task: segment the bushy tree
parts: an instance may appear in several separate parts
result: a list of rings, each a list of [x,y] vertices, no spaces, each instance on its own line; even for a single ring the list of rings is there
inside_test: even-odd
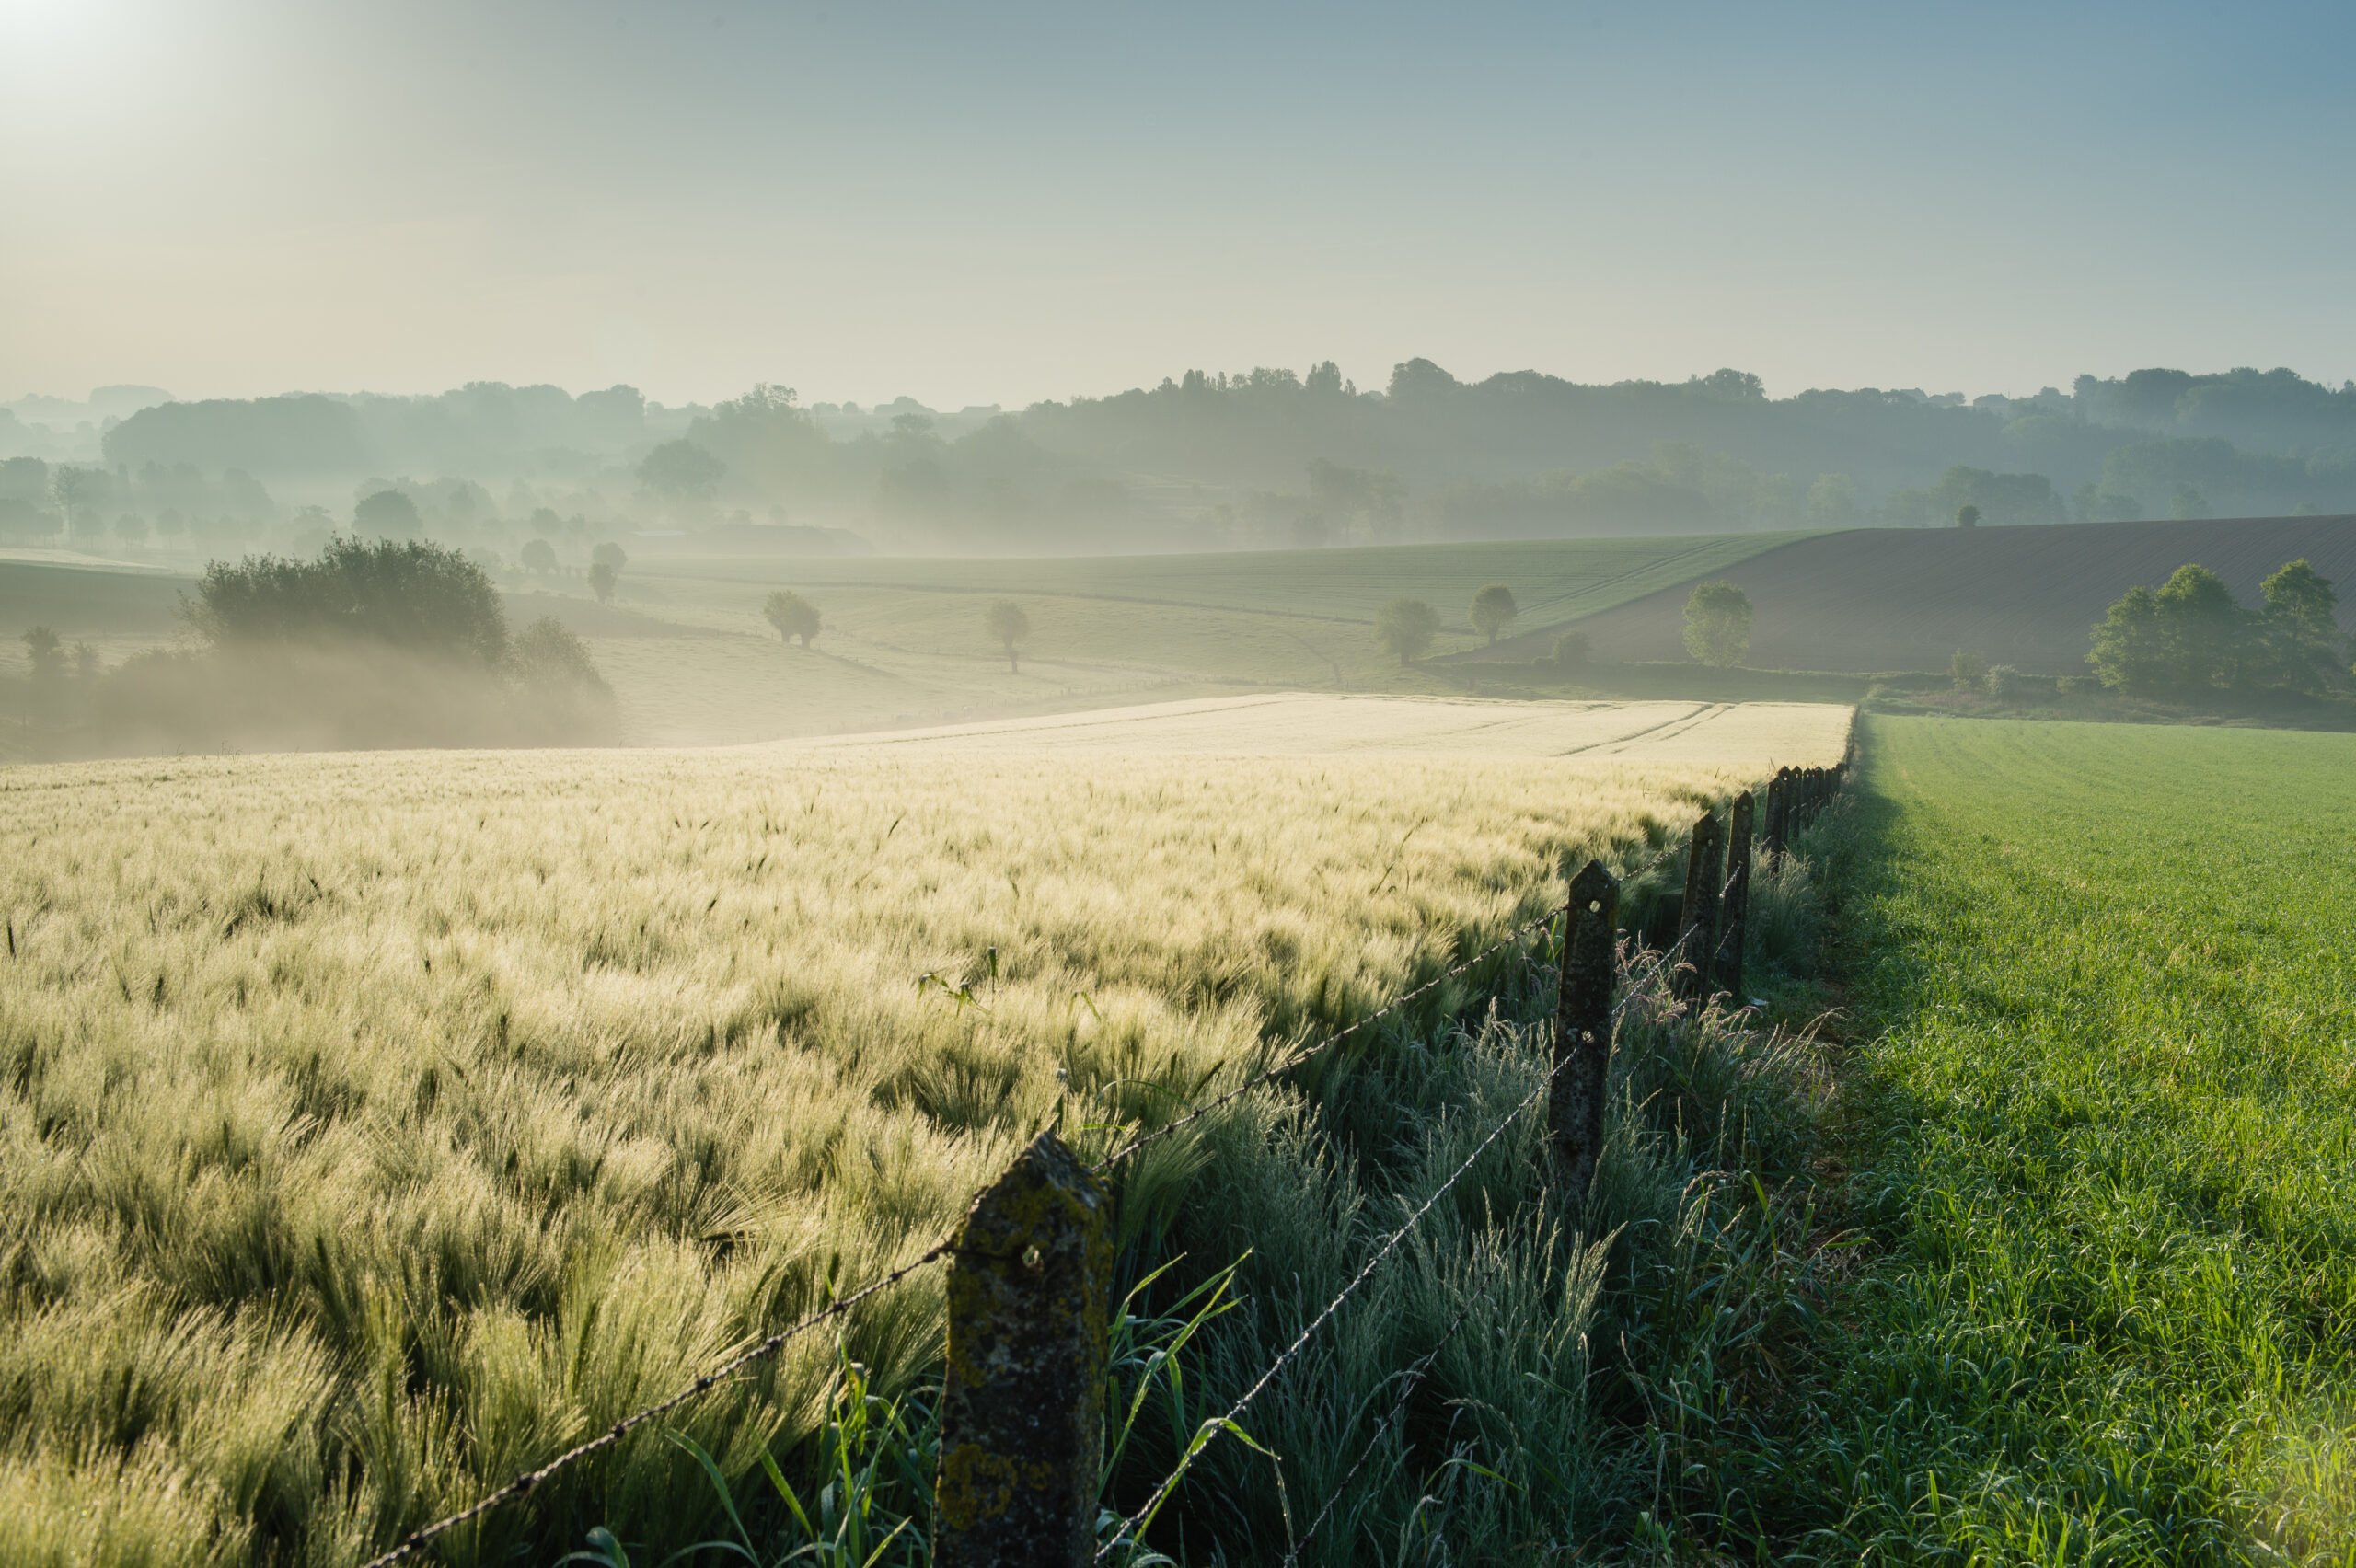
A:
[[[2022,696],[2022,678],[2016,667],[2009,664],[1998,664],[1989,667],[1984,677],[1984,688],[1988,696],[2000,702],[2015,702]]]
[[[2267,603],[2261,630],[2269,676],[2298,690],[2312,692],[2334,682],[2343,668],[2345,645],[2337,622],[2337,594],[2331,581],[2317,573],[2306,558],[2286,563],[2260,584]]]
[[[416,537],[422,533],[422,518],[414,503],[408,495],[398,490],[383,490],[363,498],[355,506],[353,519],[355,531],[364,536],[397,539]]]
[[[593,564],[588,574],[588,582],[594,594],[601,604],[609,602],[613,596],[618,583],[618,576],[615,566],[600,559]]]
[[[2154,605],[2164,635],[2174,686],[2190,691],[2238,685],[2250,647],[2250,617],[2236,604],[2227,584],[2213,571],[2189,563],[2178,568],[2154,595]]]
[[[1959,528],[1975,528],[1981,519],[1981,509],[1977,504],[1966,503],[1958,508],[1955,515],[1955,525]]]
[[[1591,640],[1588,632],[1571,629],[1563,633],[1555,640],[1553,656],[1555,666],[1566,673],[1576,673],[1585,669],[1591,660]]]
[[[638,477],[647,489],[672,503],[709,502],[728,467],[722,461],[691,440],[682,438],[656,445],[638,466]]]
[[[1988,669],[1987,661],[1980,654],[1958,649],[1951,655],[1949,672],[1952,686],[1958,693],[1974,693],[1981,689]]]
[[[805,650],[823,628],[820,613],[814,605],[791,591],[777,590],[768,594],[763,608],[763,617],[785,641],[799,638]]]
[[[331,541],[316,560],[252,556],[235,565],[214,561],[202,579],[190,616],[196,628],[217,647],[257,647],[333,640],[375,642],[421,654],[487,666],[497,666],[506,651],[506,627],[497,590],[479,567],[458,552],[427,542],[341,538]]]
[[[2093,628],[2091,649],[2086,657],[2104,686],[2132,695],[2144,695],[2161,688],[2170,680],[2169,662],[2152,590],[2147,585],[2133,585],[2108,608],[2105,619]]]
[[[1378,611],[1374,633],[1379,646],[1397,657],[1403,668],[1426,653],[1440,628],[1440,618],[1437,611],[1425,601],[1400,596],[1387,603]]]
[[[547,539],[536,537],[526,542],[520,552],[520,563],[525,570],[544,574],[550,573],[556,570],[558,562],[553,546]]]
[[[1753,607],[1746,594],[1735,583],[1724,580],[1698,584],[1690,596],[1684,611],[1684,643],[1692,658],[1721,667],[1731,667],[1739,663],[1747,653],[1753,619]]]
[[[55,629],[44,625],[35,625],[21,635],[28,654],[30,705],[34,717],[45,721],[55,718],[68,665],[62,640]]]
[[[596,544],[592,552],[592,563],[609,566],[617,574],[628,566],[628,557],[620,545],[610,540]]]
[[[1472,601],[1470,617],[1474,627],[1484,634],[1488,643],[1494,644],[1501,631],[1518,617],[1518,606],[1508,585],[1493,582],[1480,589]]]

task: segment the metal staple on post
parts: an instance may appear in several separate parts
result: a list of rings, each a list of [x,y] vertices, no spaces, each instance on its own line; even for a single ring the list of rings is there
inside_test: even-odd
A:
[[[1716,929],[1718,897],[1723,879],[1723,831],[1713,813],[1705,812],[1695,824],[1690,836],[1688,870],[1679,930],[1680,993],[1689,997],[1700,996],[1706,986]]]
[[[1731,813],[1727,879],[1722,898],[1721,934],[1714,967],[1714,989],[1740,997],[1742,990],[1742,963],[1755,807],[1754,798],[1747,791],[1738,796]]]
[[[1070,1568],[1093,1562],[1095,1516],[1103,1449],[1108,1296],[1112,1261],[1108,1189],[1050,1131],[1028,1146],[1006,1174],[978,1196],[954,1239],[947,1287],[947,1353],[932,1561],[941,1568]]]
[[[1616,961],[1616,914],[1620,886],[1599,861],[1591,860],[1569,883],[1560,983],[1549,1118],[1552,1139],[1568,1165],[1571,1204],[1584,1203],[1603,1138]]]

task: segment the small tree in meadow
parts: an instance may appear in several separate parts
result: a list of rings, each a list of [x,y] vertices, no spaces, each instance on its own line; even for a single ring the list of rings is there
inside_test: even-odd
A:
[[[1380,647],[1397,657],[1403,668],[1426,653],[1441,626],[1438,611],[1424,601],[1403,597],[1391,600],[1379,610],[1375,624],[1375,637]]]
[[[991,603],[985,612],[985,628],[991,639],[1000,644],[1010,661],[1011,672],[1019,674],[1019,647],[1031,634],[1031,626],[1026,612],[1015,601],[1001,599]]]
[[[1470,617],[1474,627],[1484,634],[1488,643],[1494,644],[1499,635],[1518,616],[1518,606],[1508,585],[1493,582],[1480,589],[1472,602]]]
[[[1955,690],[1959,693],[1975,693],[1982,689],[1988,671],[1987,660],[1980,654],[1958,649],[1950,657],[1949,674]]]
[[[768,594],[763,609],[764,617],[785,641],[799,638],[805,650],[822,628],[821,616],[815,605],[791,591],[777,590]]]
[[[520,562],[525,570],[543,574],[552,573],[557,569],[557,558],[552,545],[547,539],[536,537],[525,544],[520,553]]]
[[[1980,508],[1975,504],[1967,503],[1958,508],[1955,521],[1955,525],[1959,528],[1975,528],[1981,521],[1982,513]]]
[[[592,552],[593,563],[610,566],[617,574],[628,565],[628,557],[620,545],[610,541],[596,544]]]
[[[1699,584],[1690,596],[1684,611],[1684,643],[1692,658],[1723,668],[1739,664],[1748,651],[1754,609],[1745,592],[1729,581],[1719,581]]]
[[[600,604],[611,601],[618,584],[618,573],[614,565],[599,559],[591,566],[588,575],[589,585]]]
[[[1590,636],[1584,631],[1571,630],[1563,633],[1556,639],[1553,649],[1553,663],[1565,673],[1576,673],[1585,670],[1591,659],[1592,651]]]

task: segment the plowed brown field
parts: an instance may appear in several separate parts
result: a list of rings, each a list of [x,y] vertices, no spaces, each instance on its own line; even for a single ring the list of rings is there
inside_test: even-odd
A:
[[[1857,530],[1801,539],[1709,574],[1734,581],[1751,597],[1757,614],[1747,663],[1754,667],[1868,672],[1941,669],[1958,648],[2038,674],[2084,673],[2090,628],[2130,584],[2158,584],[2179,565],[2197,562],[2220,573],[2245,605],[2261,604],[2260,581],[2287,560],[2304,556],[2341,588],[2343,627],[2356,623],[2356,516],[2069,525],[1962,530]],[[1571,623],[1590,634],[1597,659],[1615,661],[1683,660],[1682,612],[1690,581]],[[1527,661],[1549,651],[1560,625],[1506,640],[1473,656]]]

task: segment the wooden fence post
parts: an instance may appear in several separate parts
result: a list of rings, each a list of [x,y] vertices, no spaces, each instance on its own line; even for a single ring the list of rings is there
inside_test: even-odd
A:
[[[1755,810],[1754,798],[1747,791],[1738,796],[1731,813],[1727,880],[1722,898],[1721,936],[1715,958],[1713,985],[1704,989],[1727,992],[1741,997],[1743,952]]]
[[[1611,1047],[1611,1021],[1617,972],[1616,910],[1620,886],[1599,861],[1591,860],[1569,883],[1553,1052],[1554,1080],[1550,1090],[1549,1122],[1552,1139],[1568,1165],[1571,1205],[1582,1205],[1590,1184],[1603,1137]]]
[[[977,1197],[956,1236],[947,1283],[947,1352],[932,1562],[941,1568],[1085,1568],[1092,1562],[1103,1432],[1107,1317],[1112,1260],[1107,1189],[1051,1132],[1041,1133],[1000,1179]]]
[[[1768,786],[1763,837],[1764,850],[1770,859],[1779,858],[1784,851],[1786,837],[1789,797],[1790,767],[1780,767]]]
[[[1716,929],[1718,898],[1723,881],[1723,833],[1714,814],[1705,812],[1693,826],[1690,839],[1688,870],[1678,940],[1682,945],[1679,959],[1680,993],[1690,997],[1701,996],[1706,986]]]

